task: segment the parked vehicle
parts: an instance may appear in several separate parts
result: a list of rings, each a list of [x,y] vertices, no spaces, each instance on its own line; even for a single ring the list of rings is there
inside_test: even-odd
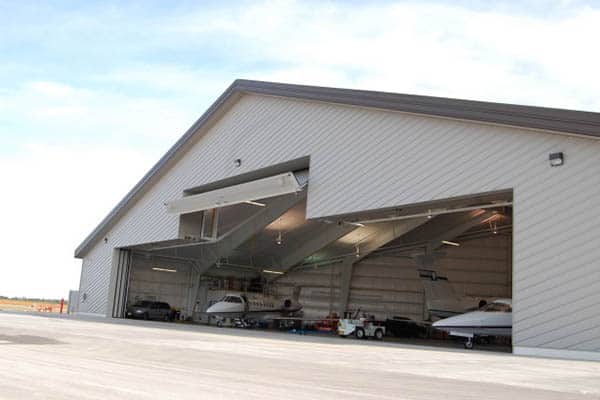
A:
[[[338,335],[346,337],[354,334],[357,339],[365,339],[371,337],[373,337],[378,340],[382,340],[384,337],[386,332],[386,328],[383,322],[365,318],[360,318],[358,319],[340,319],[338,325]]]
[[[400,317],[396,316],[391,319],[387,319],[385,324],[386,326],[387,332],[396,337],[415,338],[422,338],[427,336],[427,328],[424,324],[410,319],[405,317]]]
[[[126,318],[141,318],[147,320],[152,320],[173,321],[175,314],[168,303],[153,301],[139,301],[128,307],[126,313]]]

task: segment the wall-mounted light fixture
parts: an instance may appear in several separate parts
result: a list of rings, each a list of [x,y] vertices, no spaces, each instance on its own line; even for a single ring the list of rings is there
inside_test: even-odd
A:
[[[242,160],[238,158],[239,159],[235,159],[234,162],[234,166],[236,167],[240,167],[242,164]]]
[[[559,152],[555,153],[550,153],[549,158],[550,165],[551,167],[555,167],[560,166],[564,164],[564,156],[563,152]]]
[[[281,245],[282,243],[282,235],[281,231],[279,231],[277,236],[275,240],[275,241],[277,245]]]

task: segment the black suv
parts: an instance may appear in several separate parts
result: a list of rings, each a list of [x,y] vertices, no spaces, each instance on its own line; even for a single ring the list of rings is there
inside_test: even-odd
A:
[[[146,320],[155,320],[172,321],[174,317],[174,313],[168,303],[152,301],[139,301],[128,307],[126,311],[126,318],[142,318]]]

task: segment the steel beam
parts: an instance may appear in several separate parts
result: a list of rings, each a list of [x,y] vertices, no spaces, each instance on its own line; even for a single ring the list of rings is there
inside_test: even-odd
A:
[[[287,211],[304,200],[306,197],[306,190],[296,194],[283,196],[272,201],[265,207],[248,219],[243,222],[236,228],[223,235],[217,241],[198,246],[201,253],[198,259],[198,265],[201,276],[221,258],[230,256],[235,249],[261,231],[267,226],[276,220]]]
[[[333,223],[335,224],[324,225],[322,230],[316,235],[312,237],[297,247],[291,252],[282,257],[280,261],[278,270],[285,273],[308,257],[316,253],[325,247],[358,228],[357,226],[341,223]],[[280,275],[271,279],[272,282],[284,275]]]
[[[442,246],[442,240],[452,240],[488,219],[493,216],[497,212],[489,210],[479,210],[468,214],[467,220],[444,231],[439,233],[432,239],[427,242],[426,249],[426,253],[431,253],[438,248]]]
[[[412,231],[427,222],[428,218],[416,218],[411,220],[406,220],[390,223],[391,226],[383,232],[376,235],[372,240],[368,241],[362,246],[359,245],[359,251],[357,255],[345,257],[341,265],[339,300],[338,304],[339,308],[339,315],[343,316],[347,310],[350,294],[352,276],[354,265],[384,245]]]

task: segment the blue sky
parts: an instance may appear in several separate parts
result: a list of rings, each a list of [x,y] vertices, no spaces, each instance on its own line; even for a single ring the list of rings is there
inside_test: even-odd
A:
[[[72,258],[73,249],[110,209],[234,79],[245,78],[454,97],[596,111],[600,111],[600,54],[596,50],[600,33],[600,6],[599,2],[567,1],[502,2],[498,1],[383,2],[303,2],[281,1],[229,2],[210,1],[168,2],[33,2],[0,0],[0,167],[4,189],[0,204],[6,213],[0,240],[9,258],[0,268],[0,294],[60,297],[78,286],[80,262]]]

